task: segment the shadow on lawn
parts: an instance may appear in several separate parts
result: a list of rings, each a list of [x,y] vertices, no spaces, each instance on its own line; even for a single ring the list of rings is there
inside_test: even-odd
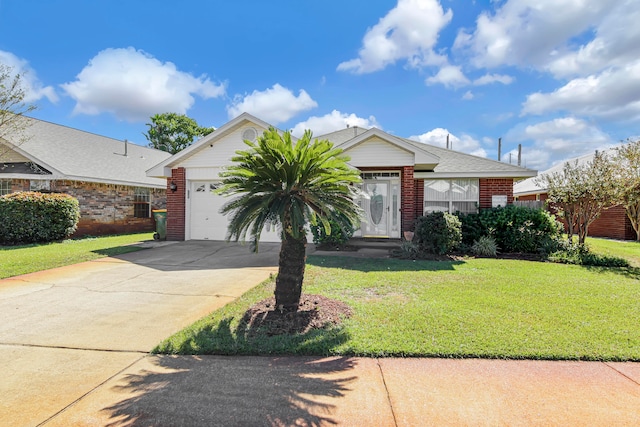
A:
[[[630,279],[640,280],[640,268],[636,267],[616,268],[618,267],[603,267],[585,266],[581,266],[591,272],[600,273],[612,273],[620,275]]]
[[[321,267],[345,269],[366,272],[399,271],[432,271],[455,270],[455,266],[461,265],[466,263],[462,260],[431,261],[429,260],[410,260],[390,258],[381,259],[365,258],[359,258],[344,256],[320,256],[312,255],[307,258],[307,264]]]
[[[151,367],[138,373],[127,375],[110,389],[115,393],[124,394],[127,398],[101,411],[109,420],[108,426],[187,425],[222,426],[269,425],[299,425],[318,426],[338,423],[332,417],[337,406],[331,402],[350,392],[349,384],[357,378],[349,374],[357,362],[349,357],[329,358],[307,357],[288,358],[268,357],[183,356],[155,356],[150,359]]]

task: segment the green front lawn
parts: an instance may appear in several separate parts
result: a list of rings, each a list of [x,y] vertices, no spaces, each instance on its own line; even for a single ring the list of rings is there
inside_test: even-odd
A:
[[[93,238],[71,239],[53,243],[41,244],[34,244],[22,246],[0,246],[0,279],[72,264],[104,257],[117,255],[141,249],[130,244],[152,239],[153,233],[137,233],[133,234]]]
[[[308,261],[304,293],[323,295],[346,302],[355,312],[341,327],[292,336],[274,336],[252,335],[238,325],[247,307],[273,294],[273,281],[267,282],[250,291],[238,300],[169,338],[158,346],[156,352],[192,354],[297,354],[320,355],[469,357],[529,359],[640,360],[640,273],[635,269],[607,269],[514,260],[470,259],[454,262],[415,261],[311,256]]]
[[[586,242],[591,251],[603,255],[619,257],[627,259],[633,267],[640,267],[640,242],[634,241],[623,241],[598,238],[587,237]]]

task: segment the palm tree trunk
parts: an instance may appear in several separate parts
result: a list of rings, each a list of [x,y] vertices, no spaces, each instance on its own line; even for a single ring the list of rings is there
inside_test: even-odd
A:
[[[286,311],[288,312],[297,311],[300,300],[305,269],[306,257],[306,237],[303,233],[302,238],[296,239],[287,233],[283,233],[284,238],[282,242],[279,258],[279,268],[277,277],[275,290],[276,308],[281,311]]]

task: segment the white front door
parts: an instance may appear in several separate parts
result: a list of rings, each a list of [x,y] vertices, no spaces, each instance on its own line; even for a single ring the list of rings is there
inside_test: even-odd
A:
[[[359,202],[364,212],[364,219],[361,225],[361,237],[390,238],[400,238],[400,184],[399,179],[378,179],[365,179],[363,182],[363,195]]]

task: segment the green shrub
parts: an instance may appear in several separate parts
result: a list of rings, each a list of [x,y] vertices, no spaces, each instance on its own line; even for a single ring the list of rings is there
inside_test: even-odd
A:
[[[507,207],[499,208],[485,209],[476,214],[460,214],[462,224],[463,244],[471,245],[483,236],[491,235],[503,252],[537,253],[542,252],[547,253],[554,248],[554,242],[561,239],[562,225],[546,210],[508,205]]]
[[[457,248],[460,244],[462,239],[461,222],[455,215],[443,212],[433,212],[424,216],[417,218],[415,225],[415,232],[413,241],[417,244],[421,252],[426,253],[442,255],[450,252]]]
[[[495,257],[497,256],[498,248],[497,244],[494,238],[490,236],[482,236],[476,241],[472,244],[471,250],[476,256]]]
[[[616,257],[596,254],[591,252],[587,245],[575,244],[565,244],[563,248],[549,255],[547,259],[550,261],[560,263],[599,267],[611,267],[622,268],[631,266],[626,259]]]
[[[412,241],[403,240],[400,247],[396,249],[392,250],[392,255],[399,258],[408,259],[415,259],[419,257],[419,248],[417,244]]]
[[[355,227],[346,217],[339,213],[338,219],[330,219],[329,222],[331,229],[331,233],[327,235],[321,221],[316,225],[310,225],[310,228],[313,235],[313,242],[316,244],[322,244],[345,245],[351,238],[355,231]]]
[[[23,243],[48,242],[63,239],[70,236],[76,229],[80,214],[78,200],[66,194],[45,194],[34,192],[22,192],[10,194],[0,197],[0,244],[5,245]]]

